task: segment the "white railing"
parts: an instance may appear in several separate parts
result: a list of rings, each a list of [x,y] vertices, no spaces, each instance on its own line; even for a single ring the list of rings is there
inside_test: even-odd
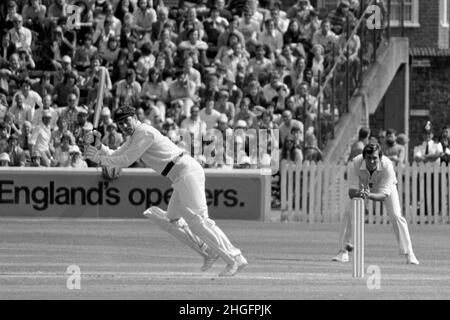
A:
[[[348,193],[347,166],[342,164],[323,163],[313,164],[304,163],[296,165],[282,160],[280,174],[281,208],[285,217],[289,220],[311,223],[328,223],[339,222],[344,211],[348,209]],[[398,182],[397,187],[399,192],[402,214],[410,224],[450,224],[450,167],[432,164],[414,163],[405,167],[399,166],[395,168]],[[366,223],[373,224],[388,224],[389,220],[384,207],[381,202],[368,201],[366,213]]]

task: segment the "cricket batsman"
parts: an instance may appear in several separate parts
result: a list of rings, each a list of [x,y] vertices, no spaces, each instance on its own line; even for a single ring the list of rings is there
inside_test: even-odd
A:
[[[369,143],[363,148],[363,153],[355,157],[349,164],[349,195],[351,199],[358,198],[384,202],[385,207],[390,218],[401,254],[405,256],[407,264],[419,265],[419,263],[414,254],[406,220],[402,217],[399,197],[396,185],[397,181],[392,162],[382,154],[380,145],[376,143]],[[349,262],[349,257],[348,252],[354,250],[350,242],[352,235],[352,227],[351,214],[350,210],[346,210],[342,219],[339,240],[339,253],[331,260],[341,262]]]
[[[249,264],[241,252],[241,251],[233,246],[228,238],[208,215],[208,211],[205,193],[205,175],[201,165],[152,126],[141,122],[137,119],[134,108],[122,106],[115,113],[114,120],[123,133],[129,136],[128,140],[118,149],[113,151],[106,146],[101,144],[98,131],[92,137],[94,145],[87,147],[85,154],[87,158],[103,166],[125,168],[140,159],[150,168],[170,179],[174,190],[169,202],[167,212],[157,207],[150,207],[143,214],[150,219],[160,227],[187,245],[201,255],[205,259],[201,270],[205,271],[211,268],[215,261],[220,257],[226,262],[226,267],[218,276],[232,276]]]

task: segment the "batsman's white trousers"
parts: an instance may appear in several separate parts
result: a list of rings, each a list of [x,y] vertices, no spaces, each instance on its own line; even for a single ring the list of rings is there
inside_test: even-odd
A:
[[[168,175],[172,178],[173,184],[172,185],[174,190],[169,202],[167,212],[167,217],[170,221],[181,217],[186,221],[192,232],[202,240],[229,264],[234,263],[234,257],[242,253],[241,251],[233,246],[228,238],[223,232],[208,215],[208,210],[205,193],[205,175],[203,169],[198,162],[191,157],[186,155],[179,159]]]
[[[401,214],[401,210],[398,192],[395,184],[393,184],[391,188],[391,193],[384,201],[384,205],[390,219],[399,248],[401,254],[406,254],[413,253],[412,244],[406,219]],[[343,216],[341,223],[339,242],[339,250],[345,250],[345,243],[351,242],[352,236],[352,220],[351,215],[352,208],[350,200]]]

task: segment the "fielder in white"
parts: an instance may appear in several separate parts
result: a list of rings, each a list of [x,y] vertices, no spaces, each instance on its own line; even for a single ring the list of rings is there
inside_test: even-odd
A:
[[[232,276],[248,264],[240,250],[234,247],[223,232],[208,215],[208,211],[205,193],[205,177],[203,169],[195,160],[164,136],[156,129],[137,120],[134,108],[122,107],[115,112],[114,120],[122,131],[129,135],[129,139],[117,150],[113,151],[99,142],[100,139],[96,139],[95,145],[87,148],[85,154],[91,160],[104,166],[128,167],[136,161],[140,159],[150,168],[170,179],[174,190],[168,205],[167,212],[157,207],[151,207],[144,212],[145,216],[153,221],[160,227],[187,245],[201,255],[204,259],[202,271],[210,269],[216,260],[220,257],[227,263],[226,267],[218,276]],[[94,133],[97,137],[99,133]]]
[[[392,162],[386,157],[382,155],[380,144],[369,143],[364,147],[362,155],[356,156],[349,164],[349,195],[351,199],[356,197],[376,201],[383,201],[390,219],[401,254],[405,256],[407,264],[420,264],[414,254],[406,220],[401,214],[401,210],[398,192],[396,187],[397,181]],[[341,224],[339,240],[339,253],[331,260],[342,262],[349,262],[349,257],[348,252],[352,251],[353,247],[350,242],[352,235],[351,209],[345,211]]]

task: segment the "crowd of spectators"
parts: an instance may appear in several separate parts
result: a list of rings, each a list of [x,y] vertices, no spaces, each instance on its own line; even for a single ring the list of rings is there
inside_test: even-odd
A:
[[[358,1],[339,0],[335,9],[330,11],[318,10],[314,1],[301,0],[283,12],[281,2],[270,0],[194,0],[190,1],[136,0],[12,0],[0,3],[0,164],[9,166],[86,167],[94,165],[83,159],[84,135],[93,129],[93,119],[99,96],[103,97],[99,130],[102,135],[102,143],[115,150],[128,138],[119,132],[113,120],[115,112],[120,105],[134,106],[138,120],[152,125],[178,144],[191,151],[197,146],[182,137],[198,135],[202,138],[209,129],[215,128],[224,134],[232,129],[279,129],[279,139],[276,143],[282,159],[297,161],[319,161],[323,157],[316,140],[319,117],[325,118],[334,112],[318,95],[320,83],[344,49],[348,30],[352,30],[358,17]],[[360,63],[358,56],[361,45],[359,37],[354,34],[348,47],[348,60],[351,68],[356,69]],[[244,152],[236,154],[235,167],[251,167],[249,141],[244,138]],[[214,163],[207,162],[201,152],[195,158],[205,166],[216,167]],[[200,140],[200,151],[208,143]],[[339,63],[343,65],[346,59],[341,57]],[[100,75],[107,75],[102,83]]]

